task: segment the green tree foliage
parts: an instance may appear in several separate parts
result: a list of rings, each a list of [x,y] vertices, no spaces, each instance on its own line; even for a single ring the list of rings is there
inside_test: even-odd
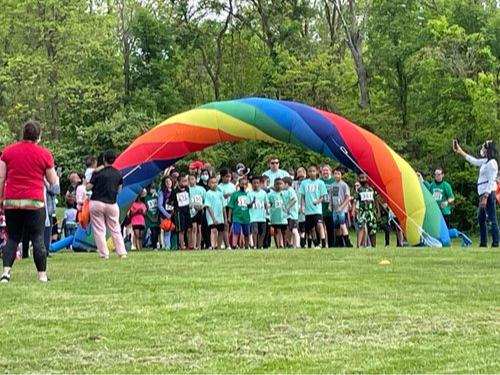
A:
[[[100,155],[105,148],[125,149],[132,140],[165,118],[209,101],[254,96],[300,101],[344,116],[377,134],[414,166],[430,176],[436,166],[446,168],[447,178],[457,190],[455,224],[466,230],[475,228],[475,182],[477,171],[451,152],[451,140],[457,137],[468,152],[477,153],[480,145],[486,138],[497,139],[500,129],[500,10],[497,0],[196,0],[3,0],[0,11],[0,148],[14,141],[24,120],[38,119],[44,127],[43,143],[53,151],[58,164],[65,166],[65,173],[82,169],[82,158],[89,154]],[[220,144],[178,163],[182,169],[195,158],[210,162],[216,167],[233,167],[240,161],[257,173],[264,171],[270,155],[277,155],[287,168],[327,162],[320,156],[288,145],[259,142]]]

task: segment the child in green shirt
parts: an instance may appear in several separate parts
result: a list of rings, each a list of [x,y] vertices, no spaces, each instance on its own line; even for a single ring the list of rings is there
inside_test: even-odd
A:
[[[233,226],[232,243],[232,248],[237,248],[238,244],[238,239],[242,231],[243,232],[244,240],[244,245],[247,250],[249,247],[250,225],[250,217],[248,205],[248,199],[246,189],[248,182],[247,176],[242,176],[238,183],[239,190],[232,194],[228,204],[229,214],[232,219]]]

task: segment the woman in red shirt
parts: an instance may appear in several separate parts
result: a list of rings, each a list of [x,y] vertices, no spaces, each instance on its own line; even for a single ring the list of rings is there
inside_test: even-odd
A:
[[[23,236],[23,227],[29,235],[33,245],[34,259],[39,275],[40,281],[47,282],[46,267],[46,259],[47,255],[44,243],[45,217],[44,177],[50,184],[59,184],[58,178],[54,168],[54,162],[51,153],[46,149],[38,145],[41,133],[39,125],[35,122],[27,122],[23,128],[23,140],[5,148],[0,160],[0,207],[5,210],[8,240],[3,252],[3,273],[0,279],[0,283],[10,282],[10,271],[15,259],[16,249]]]

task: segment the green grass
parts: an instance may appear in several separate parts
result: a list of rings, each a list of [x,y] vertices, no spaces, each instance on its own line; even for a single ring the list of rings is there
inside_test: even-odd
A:
[[[166,373],[437,373],[500,373],[500,251],[473,249],[378,249],[366,250],[298,250],[131,253],[128,259],[120,260],[114,254],[109,261],[101,261],[96,254],[57,253],[49,261],[49,276],[53,279],[48,285],[38,284],[32,260],[15,262],[11,284],[0,285],[0,373]],[[391,260],[391,266],[377,265],[384,256]]]

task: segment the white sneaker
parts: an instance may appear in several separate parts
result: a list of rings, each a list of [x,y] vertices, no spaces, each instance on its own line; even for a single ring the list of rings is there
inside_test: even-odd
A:
[[[49,281],[47,276],[43,276],[45,277],[41,277],[39,278],[40,282],[45,283],[47,283]]]
[[[127,257],[127,255],[125,254],[123,255],[121,255],[120,258],[122,259],[126,259]]]
[[[10,280],[10,274],[6,273],[4,273],[0,278],[0,283],[8,283]]]

